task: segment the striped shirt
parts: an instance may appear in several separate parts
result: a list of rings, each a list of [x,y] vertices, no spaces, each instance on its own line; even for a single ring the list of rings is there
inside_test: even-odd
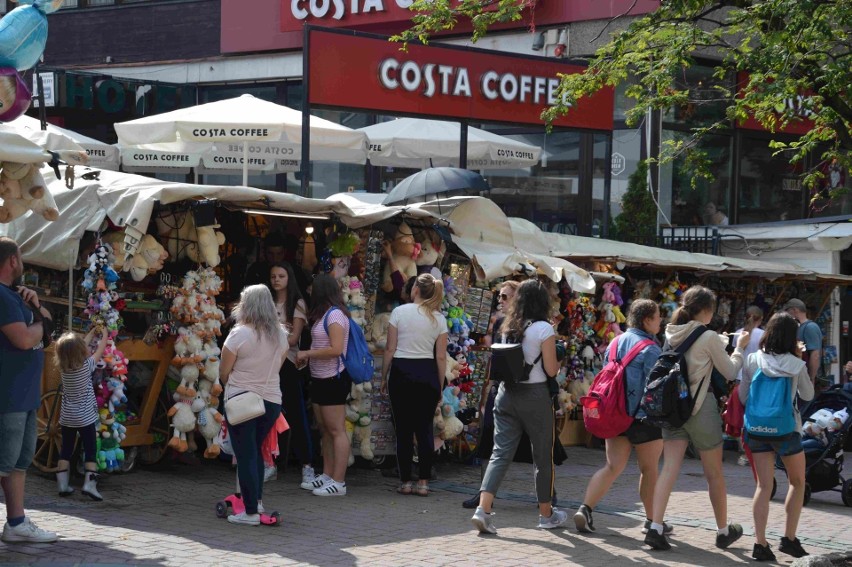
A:
[[[63,426],[72,427],[85,427],[99,421],[98,410],[92,380],[92,374],[95,368],[94,358],[89,357],[82,367],[68,372],[61,372],[63,391],[59,423]]]
[[[331,347],[330,337],[325,331],[323,320],[327,318],[327,325],[330,331],[332,325],[339,325],[343,328],[344,334],[343,353],[347,351],[349,331],[349,318],[337,308],[333,308],[314,324],[311,330],[312,341],[311,350],[317,350]],[[310,371],[312,378],[330,378],[335,377],[345,368],[339,356],[338,358],[310,358]]]

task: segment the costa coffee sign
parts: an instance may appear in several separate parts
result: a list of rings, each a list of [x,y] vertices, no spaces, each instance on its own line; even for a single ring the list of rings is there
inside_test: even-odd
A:
[[[462,48],[410,45],[407,52],[400,51],[400,45],[379,37],[356,36],[348,32],[310,28],[308,43],[310,103],[316,105],[489,121],[542,124],[541,111],[557,102],[558,75],[584,72],[584,67],[546,59],[521,57],[490,51]],[[580,101],[563,117],[556,121],[557,125],[610,131],[613,126],[613,92],[608,89]]]
[[[289,4],[289,10],[283,10],[281,21],[282,30],[286,30],[292,27],[293,22],[301,22],[309,18],[317,23],[325,23],[340,22],[340,25],[345,25],[344,20],[356,20],[358,15],[375,15],[384,14],[388,16],[387,20],[396,21],[409,18],[411,14],[408,10],[414,0],[288,0],[285,5]],[[372,18],[373,22],[382,20],[381,16]]]

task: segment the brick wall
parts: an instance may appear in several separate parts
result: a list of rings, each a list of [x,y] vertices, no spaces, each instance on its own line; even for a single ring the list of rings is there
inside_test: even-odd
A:
[[[49,16],[49,34],[44,56],[46,67],[71,67],[103,64],[108,55],[113,64],[195,59],[220,55],[220,0],[166,0],[100,8],[64,9]]]

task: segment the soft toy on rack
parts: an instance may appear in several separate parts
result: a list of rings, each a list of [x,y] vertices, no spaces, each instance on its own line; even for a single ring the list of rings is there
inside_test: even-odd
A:
[[[326,250],[330,253],[332,268],[330,272],[335,279],[340,279],[348,275],[351,264],[352,257],[358,249],[360,245],[360,239],[356,233],[348,231],[337,233],[329,242]]]
[[[728,297],[723,297],[718,299],[717,314],[722,320],[726,326],[731,316],[732,306],[732,300]]]
[[[220,446],[214,442],[220,433],[223,416],[213,407],[206,405],[197,415],[198,429],[207,444],[204,454],[205,458],[212,459],[218,457],[220,453]]]
[[[671,316],[678,307],[679,298],[682,293],[679,280],[675,274],[671,280],[660,292],[661,299],[660,304],[661,315],[663,315],[664,320],[670,318]]]
[[[430,273],[437,279],[441,279],[441,272],[437,267],[441,259],[446,254],[446,244],[434,230],[426,229],[420,233],[418,242],[420,249],[415,261],[417,267],[418,273]]]
[[[157,240],[166,242],[166,248],[169,256],[176,261],[187,258],[194,262],[212,267],[216,267],[220,262],[219,248],[225,243],[224,234],[215,230],[220,225],[216,224],[208,226],[198,227],[195,222],[193,214],[185,212],[166,212],[159,215],[155,220],[157,227],[158,235]]]
[[[194,431],[197,422],[195,413],[192,407],[193,399],[180,396],[177,393],[174,395],[176,402],[168,411],[167,414],[171,419],[172,426],[174,430],[173,437],[168,441],[168,446],[180,452],[186,452],[188,448],[187,437],[187,433]]]
[[[360,456],[365,459],[372,460],[374,456],[371,438],[372,434],[372,417],[370,411],[370,397],[373,385],[369,382],[358,384],[352,384],[349,399],[345,408],[346,424],[346,430],[351,444],[360,446]],[[354,465],[354,454],[350,451],[349,466]]]
[[[365,309],[367,301],[362,292],[363,288],[362,282],[356,277],[343,276],[339,279],[343,300],[347,307],[353,320],[363,328],[366,324]]]
[[[142,281],[146,276],[154,274],[163,269],[164,263],[169,257],[168,251],[158,242],[154,236],[146,234],[142,239],[136,252],[130,259],[123,264],[123,270],[129,272],[134,281]]]
[[[407,223],[402,222],[399,226],[390,244],[394,262],[405,281],[417,275],[417,268],[416,259],[420,250],[415,240],[413,232]],[[390,268],[390,262],[386,262],[384,269],[381,286],[382,290],[389,294],[393,291],[393,283]]]

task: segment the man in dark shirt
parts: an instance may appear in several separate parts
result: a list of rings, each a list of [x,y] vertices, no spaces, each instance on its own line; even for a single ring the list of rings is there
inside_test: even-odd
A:
[[[37,441],[36,416],[40,401],[40,389],[43,366],[43,319],[50,319],[50,313],[40,305],[37,295],[34,291],[15,284],[23,274],[23,259],[17,243],[9,238],[0,236],[0,481],[5,497],[7,520],[0,537],[5,542],[31,542],[40,543],[55,542],[58,538],[56,534],[37,527],[25,514],[23,505],[26,472],[32,461]]]

